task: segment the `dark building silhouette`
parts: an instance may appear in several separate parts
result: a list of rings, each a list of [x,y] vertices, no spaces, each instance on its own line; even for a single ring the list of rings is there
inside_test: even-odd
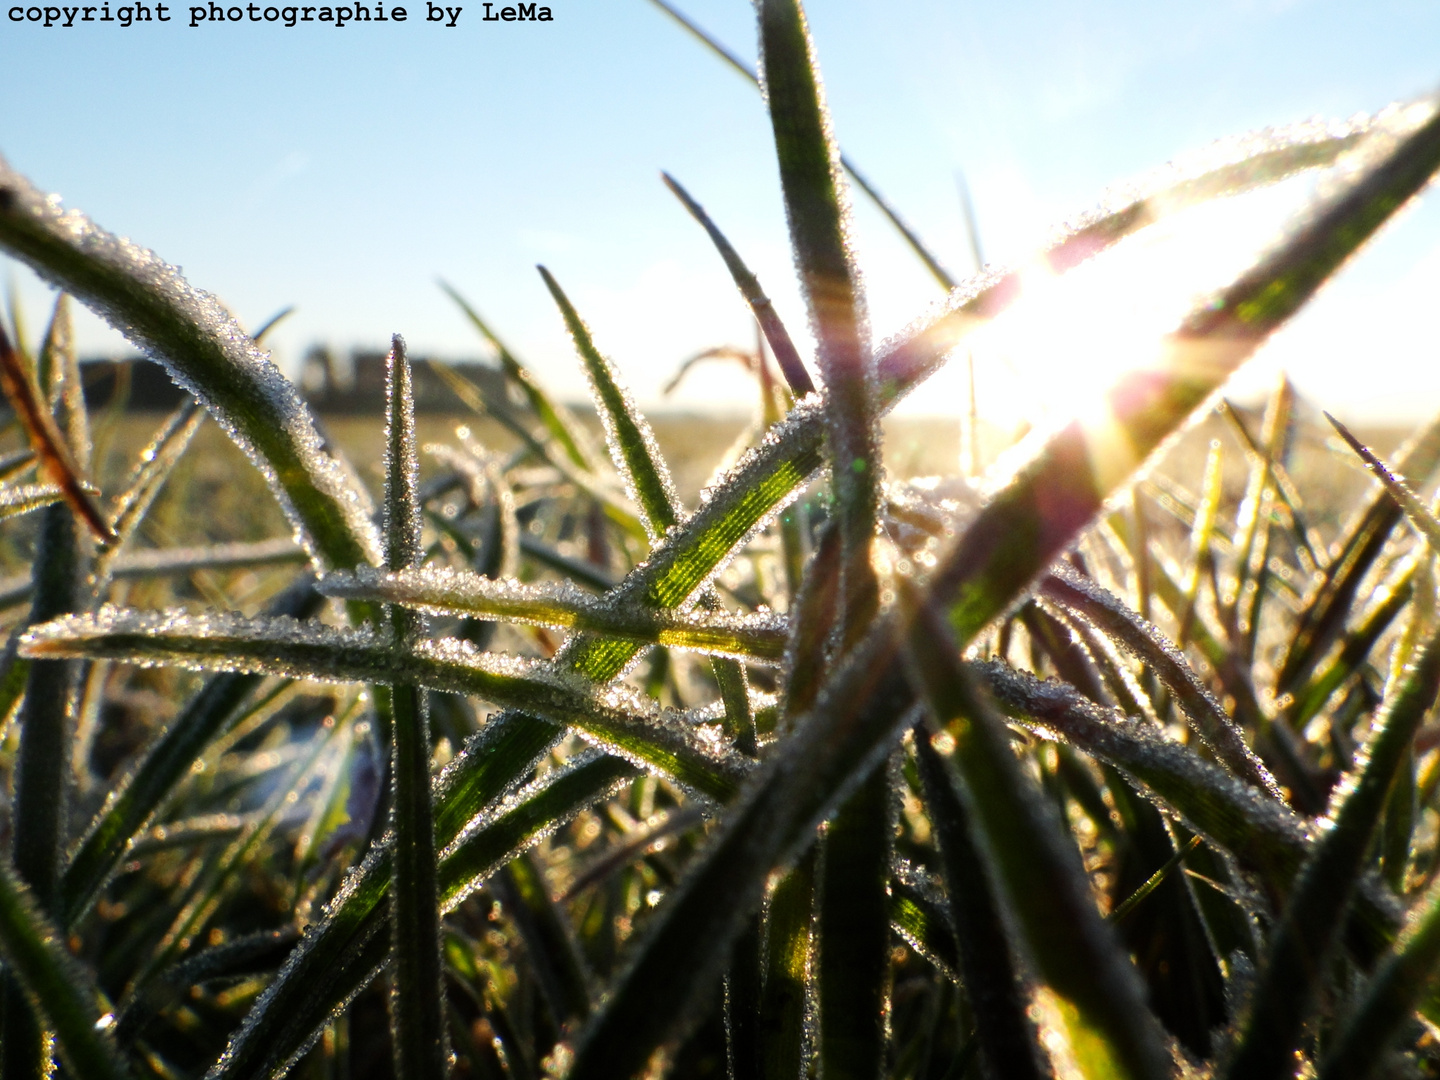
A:
[[[325,347],[315,347],[304,357],[299,388],[312,407],[322,413],[355,414],[383,413],[385,405],[385,352],[357,350],[340,359]],[[120,394],[128,410],[139,412],[169,412],[178,407],[186,396],[161,365],[140,357],[118,359],[93,359],[82,361],[81,368],[86,404],[92,408],[108,406]],[[412,357],[416,412],[449,414],[466,411],[466,406],[425,357]],[[505,401],[505,377],[499,369],[479,361],[465,360],[445,364],[453,372],[474,385],[486,396],[495,395]]]

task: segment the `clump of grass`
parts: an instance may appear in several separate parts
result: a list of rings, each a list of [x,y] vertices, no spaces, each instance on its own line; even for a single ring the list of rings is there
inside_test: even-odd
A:
[[[165,263],[69,213],[0,164],[0,245],[122,328],[196,396],[162,426],[115,490],[97,490],[63,295],[40,348],[0,336],[0,373],[26,447],[0,461],[5,552],[30,559],[30,580],[3,590],[12,632],[0,665],[12,858],[0,861],[0,1075],[142,1077],[671,1075],[753,1077],[1350,1077],[1436,1073],[1440,746],[1432,716],[1440,679],[1433,548],[1440,526],[1422,495],[1440,461],[1440,423],[1386,461],[1336,426],[1380,484],[1357,506],[1311,505],[1289,474],[1299,403],[1283,384],[1254,423],[1226,406],[1247,479],[1239,499],[1226,496],[1218,441],[1199,483],[1139,470],[1214,401],[1227,377],[1440,168],[1440,116],[1431,103],[1343,129],[1306,129],[1227,145],[1080,220],[1045,255],[1061,274],[1174,210],[1347,160],[1346,181],[1310,206],[1288,234],[1161,341],[1162,363],[1111,388],[1106,417],[1059,427],[979,494],[965,477],[913,486],[884,476],[877,421],[1016,297],[1017,273],[993,268],[957,285],[896,217],[950,296],[942,311],[882,351],[871,342],[847,233],[845,162],[834,144],[805,17],[796,0],[760,2],[761,72],[816,356],[805,357],[719,225],[676,180],[665,180],[714,242],[758,322],[759,435],[692,510],[681,502],[652,429],[555,276],[541,270],[589,379],[605,434],[605,455],[460,294],[448,289],[495,352],[515,393],[501,396],[442,372],[462,400],[517,441],[503,454],[462,427],[451,444],[418,447],[403,342],[392,350],[382,512],[253,339]],[[294,535],[250,542],[139,547],[174,532],[190,445],[208,415],[251,457]]]

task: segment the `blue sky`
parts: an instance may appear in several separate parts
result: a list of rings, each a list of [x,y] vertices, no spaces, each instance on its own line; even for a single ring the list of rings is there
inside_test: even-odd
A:
[[[549,266],[645,401],[685,355],[710,345],[751,341],[749,321],[712,250],[657,178],[667,168],[703,202],[760,274],[795,329],[805,321],[794,291],[769,131],[758,94],[645,0],[552,0],[553,23],[483,23],[481,4],[467,2],[454,30],[428,22],[412,0],[407,24],[188,27],[183,4],[169,25],[42,27],[0,19],[0,152],[41,186],[175,263],[252,327],[288,303],[299,309],[275,337],[277,360],[290,367],[312,342],[378,346],[399,330],[418,353],[477,355],[475,337],[433,282],[442,275],[468,295],[534,368],[565,395],[583,392],[567,340],[533,264]],[[1362,4],[1303,0],[1219,0],[1201,5],[1108,0],[965,3],[952,0],[813,0],[808,9],[840,143],[957,271],[970,269],[954,174],[966,172],[990,259],[1020,259],[1054,224],[1087,208],[1104,188],[1223,135],[1314,117],[1348,117],[1440,87],[1440,5],[1414,0]],[[1375,244],[1278,351],[1321,403],[1355,414],[1420,414],[1440,407],[1440,348],[1422,315],[1440,287],[1440,213],[1431,205],[1410,213]],[[869,207],[857,200],[856,239],[878,335],[895,331],[934,299],[937,289]],[[756,50],[747,0],[681,0],[683,9],[749,60]],[[739,374],[716,368],[691,382],[685,402],[740,401],[747,390]],[[86,322],[81,342],[92,353],[119,347],[100,323]],[[9,270],[35,314],[45,294],[21,269]],[[949,397],[936,392],[927,403],[944,412]]]

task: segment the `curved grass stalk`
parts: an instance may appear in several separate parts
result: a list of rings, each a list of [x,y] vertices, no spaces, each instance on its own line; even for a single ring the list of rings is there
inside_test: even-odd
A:
[[[1440,550],[1440,521],[1403,478],[1390,469],[1383,461],[1359,441],[1343,424],[1326,411],[1325,417],[1348,445],[1364,463],[1398,505],[1417,532],[1428,541],[1433,550]]]
[[[1279,800],[1284,799],[1273,778],[1244,742],[1240,732],[1176,649],[1158,630],[1125,605],[1120,599],[1059,561],[1041,585],[1041,592],[1056,603],[1076,611],[1151,668],[1177,700],[1196,733],[1234,773]]]
[[[379,550],[368,497],[325,449],[299,394],[213,297],[190,286],[179,273],[152,253],[101,230],[79,212],[63,210],[57,201],[49,200],[5,163],[0,161],[0,246],[88,305],[158,361],[208,409],[266,477],[304,545],[319,562],[340,568],[378,562]]]
[[[179,666],[205,671],[251,672],[328,681],[383,683],[408,680],[431,689],[473,695],[555,725],[573,726],[622,755],[660,770],[691,789],[722,803],[733,797],[748,768],[739,760],[705,744],[695,729],[663,718],[653,704],[618,690],[600,691],[541,662],[484,653],[454,638],[408,645],[368,629],[349,631],[286,619],[249,619],[226,615],[194,616],[178,612],[145,613],[104,607],[98,614],[77,616],[32,629],[22,640],[22,654],[33,658],[85,657]]]
[[[322,594],[343,598],[370,599],[409,606],[440,615],[483,618],[586,631],[643,643],[719,654],[753,662],[778,663],[783,657],[788,631],[787,620],[777,615],[740,615],[694,610],[675,612],[631,605],[621,606],[592,597],[567,582],[527,584],[512,580],[496,580],[466,571],[425,568],[391,573],[362,569],[353,574],[330,574],[318,584]]]

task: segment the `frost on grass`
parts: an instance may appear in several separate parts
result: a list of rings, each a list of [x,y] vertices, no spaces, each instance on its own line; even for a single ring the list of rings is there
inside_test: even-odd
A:
[[[387,573],[360,567],[353,573],[330,574],[318,585],[323,594],[341,598],[378,600],[412,607],[435,614],[461,617],[472,616],[620,636],[634,641],[702,651],[758,661],[778,662],[782,655],[788,631],[788,621],[773,612],[739,615],[696,611],[664,612],[589,594],[568,581],[527,584],[514,579],[493,579],[464,569],[426,568]]]
[[[63,209],[58,196],[45,196],[0,158],[0,244],[60,288],[73,293],[169,372],[172,378],[204,405],[268,480],[302,544],[315,559],[330,563],[377,562],[380,549],[368,496],[326,448],[299,393],[214,296],[190,285],[177,269],[151,251],[99,228],[79,211]]]
[[[25,514],[59,501],[64,497],[61,488],[50,484],[25,484],[4,487],[0,487],[0,520]]]

